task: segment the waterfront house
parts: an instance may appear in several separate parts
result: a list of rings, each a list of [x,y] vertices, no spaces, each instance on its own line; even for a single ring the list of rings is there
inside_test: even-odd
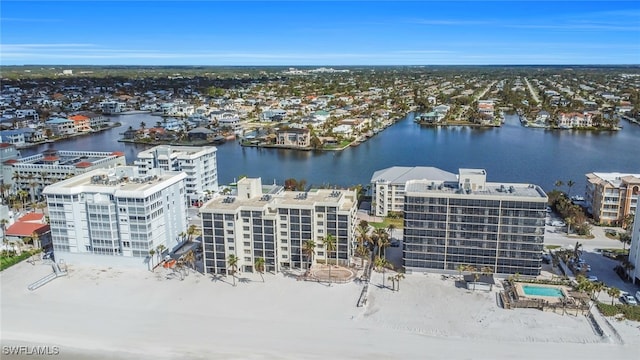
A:
[[[75,133],[75,125],[74,121],[68,119],[60,118],[51,118],[45,122],[45,126],[50,129],[55,136],[59,136],[70,135]]]
[[[210,142],[214,140],[215,134],[214,132],[206,128],[202,127],[197,127],[187,132],[187,136],[189,141],[205,141]]]
[[[286,128],[284,129],[279,129],[276,134],[277,136],[277,144],[280,145],[290,147],[308,148],[310,145],[310,130],[306,128]]]
[[[242,131],[242,127],[241,123],[240,118],[236,116],[232,116],[231,114],[227,113],[229,115],[225,115],[225,116],[218,119],[218,127],[222,130],[228,129],[232,131],[237,134],[238,134]]]
[[[25,132],[22,128],[17,130],[4,130],[0,131],[0,143],[8,143],[18,147],[25,145],[26,141],[25,136]]]
[[[69,117],[69,120],[72,120],[74,123],[75,132],[78,133],[90,132],[91,131],[90,120],[89,118],[83,115],[76,115]]]
[[[104,101],[99,104],[103,113],[108,115],[111,114],[117,114],[123,111],[126,106],[126,104],[121,102],[115,101]]]
[[[576,112],[568,113],[564,113],[560,112],[555,123],[561,128],[587,127],[592,127],[592,114],[588,113],[580,113]]]
[[[175,118],[164,118],[162,125],[163,128],[168,131],[178,131],[182,129],[183,129],[183,121]]]

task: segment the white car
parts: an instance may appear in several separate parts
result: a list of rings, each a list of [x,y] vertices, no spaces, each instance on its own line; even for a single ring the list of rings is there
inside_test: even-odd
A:
[[[623,302],[629,305],[636,305],[638,304],[636,300],[633,296],[629,294],[625,294],[624,296],[623,294],[621,298],[622,302]]]

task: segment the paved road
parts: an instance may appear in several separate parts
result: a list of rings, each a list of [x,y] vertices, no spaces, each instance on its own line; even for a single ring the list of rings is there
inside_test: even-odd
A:
[[[537,91],[534,91],[534,90],[528,79],[525,76],[524,80],[527,85],[529,91],[532,96],[538,105],[539,103],[540,105],[539,97],[538,99]]]

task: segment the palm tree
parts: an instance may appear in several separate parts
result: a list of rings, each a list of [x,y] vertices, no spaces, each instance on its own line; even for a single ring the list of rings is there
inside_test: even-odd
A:
[[[396,285],[395,287],[396,278],[393,276],[391,275],[387,277],[387,281],[388,280],[392,282],[392,291],[396,291],[395,290]]]
[[[189,263],[191,267],[195,270],[195,264],[196,258],[195,254],[193,250],[189,250],[184,256],[183,260],[188,263]]]
[[[315,254],[316,243],[312,240],[307,240],[303,242],[302,251],[308,257],[309,261],[309,269],[311,268],[313,260],[313,257]]]
[[[18,197],[21,201],[21,206],[24,211],[25,205],[25,200],[29,195],[29,193],[27,191],[23,190],[19,190],[17,193]]]
[[[389,236],[391,239],[393,235],[393,231],[396,229],[396,225],[392,223],[390,223],[387,227],[387,231],[389,235]]]
[[[462,273],[467,270],[467,265],[461,264],[459,264],[456,268],[456,269],[459,273],[460,279],[463,279]]]
[[[571,188],[575,185],[575,181],[571,180],[568,180],[566,184],[568,187],[568,197],[572,196],[571,195]]]
[[[555,187],[559,188],[563,186],[564,184],[564,182],[560,180],[558,180],[554,183]]]
[[[256,271],[260,274],[261,278],[264,283],[264,279],[263,275],[265,268],[265,259],[260,257],[259,257],[255,259],[255,267]]]
[[[621,290],[617,288],[613,287],[610,287],[606,289],[607,294],[611,297],[611,305],[615,304],[614,303],[614,300],[618,298],[621,294]]]
[[[327,236],[323,238],[322,242],[325,247],[326,254],[325,259],[325,265],[327,265],[328,261],[329,254],[335,251],[336,251],[336,239],[332,234],[328,234]],[[331,283],[331,265],[329,265],[329,283]],[[337,251],[336,253],[336,265],[337,263]]]
[[[164,250],[166,250],[166,246],[165,246],[162,244],[156,247],[158,258],[158,262],[160,262],[162,258],[162,253],[163,255]]]
[[[375,239],[377,248],[378,248],[378,256],[383,256],[383,248],[390,245],[388,239],[388,234],[384,228],[378,228],[374,231],[373,238]]]
[[[574,247],[574,258],[577,262],[580,257],[582,253],[582,249],[583,245],[577,241]]]
[[[153,259],[155,252],[154,248],[149,250],[150,262],[152,273],[154,270]]]
[[[191,242],[194,236],[200,235],[200,232],[196,225],[191,224],[187,230],[186,234],[188,235],[187,242]]]
[[[396,291],[399,291],[399,287],[400,281],[401,280],[405,278],[405,275],[402,273],[398,273],[397,275],[396,273],[395,279],[397,284],[397,288]]]
[[[382,271],[383,275],[383,281],[382,286],[385,287],[384,277],[386,268],[389,264],[389,263],[386,259],[379,256],[376,256],[375,260],[374,261],[374,265],[376,269],[378,272]]]
[[[236,284],[235,279],[235,275],[237,271],[238,261],[238,257],[233,254],[229,254],[228,261],[231,275],[232,275],[233,281],[233,285],[235,288]]]
[[[567,217],[565,220],[565,222],[567,226],[567,235],[571,234],[570,233],[570,230],[572,225],[575,225],[576,221],[574,217]]]
[[[34,248],[38,249],[39,247],[40,249],[39,238],[39,234],[37,232],[33,232],[31,236],[33,242]]]

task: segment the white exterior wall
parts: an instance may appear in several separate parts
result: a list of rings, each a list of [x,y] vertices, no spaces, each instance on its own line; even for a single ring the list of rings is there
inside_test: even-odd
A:
[[[54,250],[58,258],[64,258],[64,253],[93,254],[143,258],[148,256],[148,251],[162,244],[170,251],[178,244],[178,234],[186,231],[187,223],[185,218],[186,204],[184,185],[185,174],[173,172],[162,174],[156,177],[149,176],[145,181],[136,182],[137,177],[128,177],[127,170],[134,167],[122,167],[117,169],[118,173],[116,183],[92,183],[92,177],[99,176],[111,177],[107,171],[102,169],[92,171],[47,187],[43,192],[47,197]]]

